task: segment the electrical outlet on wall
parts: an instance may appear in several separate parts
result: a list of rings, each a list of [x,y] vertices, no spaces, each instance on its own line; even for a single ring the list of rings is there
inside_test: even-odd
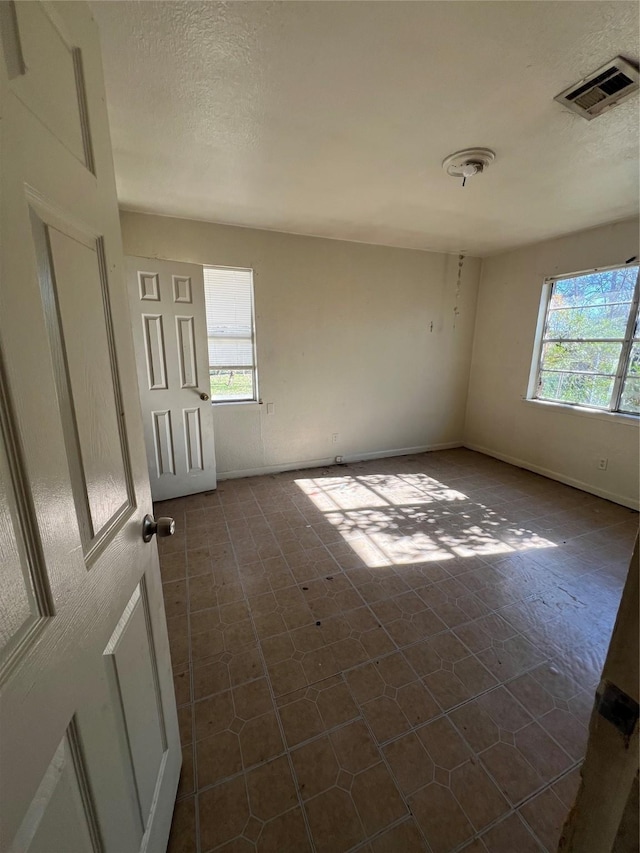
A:
[[[597,463],[600,470],[607,470],[608,464],[608,458],[604,457],[600,458],[599,458]]]
[[[333,433],[331,437],[331,440],[333,444],[337,444],[339,439],[339,434],[337,433]]]

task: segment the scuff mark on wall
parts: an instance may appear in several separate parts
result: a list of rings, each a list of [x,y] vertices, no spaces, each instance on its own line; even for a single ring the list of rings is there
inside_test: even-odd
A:
[[[464,263],[464,255],[460,254],[458,257],[458,266],[456,286],[454,305],[453,312],[454,316],[453,323],[453,328],[456,329],[456,320],[460,313],[459,303],[461,291],[461,283],[462,271]]]

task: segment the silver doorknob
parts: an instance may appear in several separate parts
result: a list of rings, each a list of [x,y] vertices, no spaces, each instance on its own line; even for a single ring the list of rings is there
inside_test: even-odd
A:
[[[150,542],[155,533],[160,537],[166,537],[175,534],[175,519],[168,517],[161,517],[156,521],[151,515],[147,514],[143,520],[143,542]]]
[[[209,395],[204,392],[203,392],[199,394],[201,400],[205,401],[209,400]]]

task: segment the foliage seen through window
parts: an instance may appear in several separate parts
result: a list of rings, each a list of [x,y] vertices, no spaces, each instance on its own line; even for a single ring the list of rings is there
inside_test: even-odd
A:
[[[551,286],[539,359],[536,398],[587,407],[636,414],[640,413],[640,349],[638,313],[638,265],[605,270],[554,280]]]

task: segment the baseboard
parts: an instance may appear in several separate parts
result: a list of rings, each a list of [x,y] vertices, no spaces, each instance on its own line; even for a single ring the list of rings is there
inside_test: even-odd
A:
[[[327,458],[288,463],[284,463],[277,465],[263,466],[254,468],[240,469],[217,473],[217,477],[218,481],[266,475],[307,468],[312,468],[323,467],[335,464],[335,460],[331,456]]]
[[[640,502],[624,496],[606,490],[555,471],[538,466],[524,460],[504,454],[492,449],[466,442],[462,445],[468,449],[487,455],[513,465],[533,472],[613,502],[636,510],[640,509]]]
[[[369,453],[365,453],[349,455],[344,457],[344,462],[355,462],[372,460],[400,456],[417,454],[427,452],[459,448],[463,446],[460,440],[455,442],[450,442],[406,448],[395,449],[384,451],[377,451]]]
[[[335,465],[335,457],[327,457],[320,459],[314,459],[248,469],[239,469],[234,471],[218,472],[217,478],[219,481],[277,473],[288,471],[330,466]],[[462,441],[435,444],[387,450],[343,455],[343,463],[349,463],[401,456],[462,447]]]

